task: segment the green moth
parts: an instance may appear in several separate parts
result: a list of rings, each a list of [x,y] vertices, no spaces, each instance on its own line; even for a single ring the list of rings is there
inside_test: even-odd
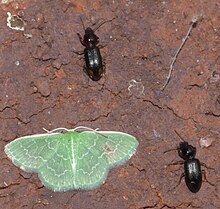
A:
[[[126,133],[113,131],[98,131],[81,126],[74,129],[59,128],[44,134],[40,134],[21,137],[16,139],[5,146],[5,152],[15,165],[28,172],[34,172],[38,173],[40,179],[45,186],[46,187],[55,191],[65,191],[73,189],[93,189],[104,183],[110,168],[123,164],[126,161],[134,154],[138,144],[136,138]],[[80,132],[76,130],[86,128],[86,130]]]

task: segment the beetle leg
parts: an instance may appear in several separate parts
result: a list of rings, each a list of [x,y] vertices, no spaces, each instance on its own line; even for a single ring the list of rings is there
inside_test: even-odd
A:
[[[98,45],[98,48],[101,49],[107,46],[108,45]]]
[[[85,44],[82,37],[78,32],[77,34],[82,45],[85,46]]]
[[[208,166],[204,163],[200,162],[200,164],[208,169],[215,170],[214,168]]]
[[[106,69],[104,61],[103,64],[103,71],[102,75],[104,75],[106,73]]]
[[[84,73],[88,76],[88,72],[86,66],[84,66],[83,69]]]
[[[202,170],[202,174],[204,175],[204,180],[212,186],[216,186],[215,185],[208,181],[207,177],[206,176],[206,171],[204,170]]]
[[[178,184],[173,188],[176,189],[178,187],[182,180],[182,178],[186,175],[183,173],[181,174]]]
[[[84,53],[84,51],[74,51],[73,49],[73,53],[74,53],[78,55],[83,55]]]
[[[166,166],[175,165],[180,165],[184,164],[184,161],[178,161],[171,163]]]

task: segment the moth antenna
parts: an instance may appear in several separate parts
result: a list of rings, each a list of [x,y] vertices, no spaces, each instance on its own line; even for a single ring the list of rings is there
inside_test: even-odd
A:
[[[104,137],[109,138],[103,134],[102,134],[99,132],[98,131],[99,128],[94,129],[84,126],[79,126],[73,129],[75,131],[78,129],[83,129],[87,130],[92,131],[103,136]]]
[[[94,129],[84,126],[79,126],[73,129],[75,131],[78,129],[83,129],[92,131],[96,131],[96,129]]]
[[[42,129],[47,132],[49,134],[53,133],[57,133],[58,131],[58,133],[67,132],[70,130],[66,128],[64,128],[60,127],[62,128],[57,128],[50,131],[49,131],[45,128]]]
[[[49,133],[50,131],[45,128],[41,128],[46,132]]]

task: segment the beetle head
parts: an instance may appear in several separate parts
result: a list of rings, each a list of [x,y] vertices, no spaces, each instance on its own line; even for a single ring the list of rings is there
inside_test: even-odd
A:
[[[95,34],[93,30],[93,28],[92,30],[89,26],[87,29],[86,27],[84,38],[84,42],[89,44],[91,43],[93,45],[97,45],[99,40],[99,39]]]
[[[195,158],[196,152],[196,148],[189,144],[187,143],[189,142],[181,142],[179,145],[178,152],[179,156],[183,159],[186,160]]]

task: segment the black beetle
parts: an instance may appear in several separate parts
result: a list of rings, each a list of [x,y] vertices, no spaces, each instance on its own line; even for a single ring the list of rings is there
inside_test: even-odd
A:
[[[102,77],[105,72],[105,67],[103,63],[102,58],[100,51],[100,47],[101,48],[105,46],[98,46],[99,41],[99,37],[95,35],[95,31],[104,24],[111,21],[117,17],[114,17],[113,19],[102,22],[97,28],[93,30],[93,29],[89,27],[85,28],[84,24],[81,18],[82,17],[80,17],[85,33],[83,39],[82,37],[78,32],[77,34],[82,45],[85,46],[84,52],[81,53],[77,52],[73,52],[80,55],[84,54],[85,64],[84,70],[93,81],[98,81]]]
[[[207,182],[213,186],[206,178],[205,171],[203,170],[201,170],[201,165],[206,167],[207,168],[214,169],[209,167],[208,167],[203,163],[201,163],[196,157],[195,159],[196,153],[196,147],[195,147],[191,145],[187,142],[175,131],[178,136],[184,141],[182,142],[180,142],[179,147],[165,151],[164,153],[175,150],[178,150],[178,155],[185,161],[180,161],[170,164],[171,165],[180,164],[184,164],[184,172],[181,176],[179,182],[177,186],[179,185],[183,177],[185,177],[185,182],[189,190],[194,193],[198,192],[200,190],[202,183],[202,174],[204,174],[204,177]]]
[[[189,190],[194,193],[198,192],[200,190],[202,183],[202,176],[201,165],[199,160],[195,158],[196,152],[196,148],[186,142],[180,142],[178,149],[178,153],[180,157],[184,160],[184,174],[182,174],[182,177],[185,176],[185,182]]]

